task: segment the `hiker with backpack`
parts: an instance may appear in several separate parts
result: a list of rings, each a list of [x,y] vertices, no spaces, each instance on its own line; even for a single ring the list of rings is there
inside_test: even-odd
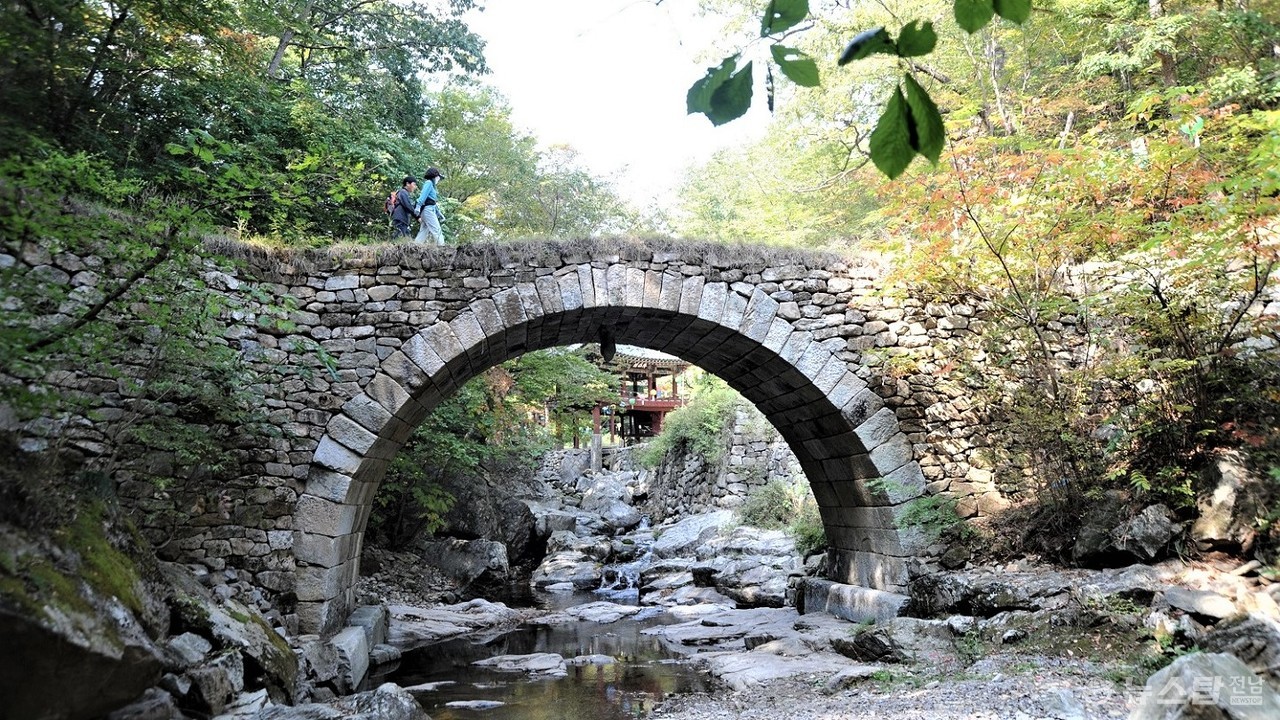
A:
[[[417,179],[412,176],[406,176],[402,182],[402,187],[393,194],[387,201],[387,209],[390,214],[393,227],[393,240],[403,237],[408,237],[412,235],[411,224],[415,206],[412,194],[417,190]]]
[[[444,245],[444,239],[441,224],[444,219],[439,203],[439,197],[436,190],[437,182],[444,177],[440,170],[434,167],[429,167],[424,174],[424,182],[415,209],[420,221],[420,229],[413,241],[417,244],[425,243],[429,237],[433,238],[436,245]]]

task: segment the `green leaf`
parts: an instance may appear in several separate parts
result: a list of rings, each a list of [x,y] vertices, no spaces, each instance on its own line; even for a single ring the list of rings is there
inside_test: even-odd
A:
[[[739,55],[736,54],[727,58],[719,65],[708,69],[705,75],[691,86],[687,94],[687,114],[701,113],[710,115],[712,104],[712,96],[715,90],[723,84],[731,74],[736,65]]]
[[[900,88],[896,88],[869,139],[869,147],[872,161],[881,172],[891,179],[895,179],[904,172],[916,153],[911,138],[912,132],[909,111]]]
[[[763,16],[762,21],[761,37],[784,31],[803,21],[809,12],[809,0],[771,0]]]
[[[713,91],[711,99],[711,112],[706,115],[717,125],[726,123],[744,115],[750,107],[753,89],[752,63],[748,62],[742,69],[732,74],[718,87]]]
[[[706,75],[692,86],[687,95],[687,110],[689,114],[702,113],[716,125],[720,125],[741,117],[750,108],[752,93],[752,63],[748,62],[744,67],[734,72],[738,55],[734,55],[715,68],[709,69]]]
[[[993,0],[954,0],[954,14],[957,22],[961,28],[970,33],[974,33],[988,24],[993,17],[995,12]]]
[[[805,87],[817,87],[820,83],[819,72],[815,61],[804,53],[797,49],[775,44],[771,48],[773,59],[777,63],[783,74],[798,85]]]
[[[188,153],[188,149],[184,146],[172,142],[165,145],[165,150],[172,155],[183,155]]]
[[[913,21],[902,28],[897,41],[897,54],[901,57],[914,57],[926,55],[933,51],[937,42],[937,36],[933,28],[932,22]]]
[[[945,143],[945,128],[939,111],[929,94],[908,74],[904,79],[905,97],[913,129],[913,148],[928,159],[936,166]]]
[[[994,0],[994,11],[1003,18],[1017,24],[1021,24],[1028,20],[1031,12],[1031,0]]]
[[[896,54],[897,50],[893,40],[883,27],[878,27],[863,32],[853,38],[846,47],[838,61],[838,65],[844,65],[856,60],[862,59],[876,53]]]

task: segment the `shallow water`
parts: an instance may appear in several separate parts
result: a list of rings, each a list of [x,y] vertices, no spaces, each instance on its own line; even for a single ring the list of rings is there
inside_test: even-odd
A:
[[[673,658],[654,637],[640,634],[645,627],[674,622],[668,615],[649,608],[638,616],[605,625],[581,622],[550,626],[524,627],[487,641],[456,639],[407,652],[393,670],[371,678],[374,684],[390,681],[406,687],[430,683],[447,683],[433,689],[413,692],[433,720],[460,720],[478,718],[493,720],[617,720],[646,717],[657,701],[668,694],[710,690],[708,676]],[[533,653],[558,653],[567,659],[584,655],[607,655],[618,659],[616,664],[569,666],[567,678],[533,679],[524,673],[503,673],[470,664],[497,655],[521,655]],[[482,709],[454,706],[448,704],[475,701],[503,704]]]

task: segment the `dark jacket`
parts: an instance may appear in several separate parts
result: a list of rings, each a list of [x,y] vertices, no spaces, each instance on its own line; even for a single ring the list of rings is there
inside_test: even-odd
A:
[[[408,190],[403,187],[396,192],[397,202],[392,211],[391,217],[393,225],[399,234],[409,234],[414,208],[414,199]]]

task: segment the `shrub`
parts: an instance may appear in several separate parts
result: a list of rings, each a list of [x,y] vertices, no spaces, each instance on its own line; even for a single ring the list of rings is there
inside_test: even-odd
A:
[[[799,515],[800,507],[797,501],[796,493],[790,485],[778,479],[773,479],[766,484],[755,489],[738,509],[739,518],[745,524],[765,529],[779,529],[787,526]]]
[[[798,482],[788,483],[775,478],[752,492],[738,511],[739,518],[744,524],[766,529],[785,529],[794,537],[797,551],[803,556],[813,554],[826,546],[825,529],[817,504],[806,483]]]
[[[717,463],[725,453],[726,443],[725,433],[732,425],[737,409],[747,402],[737,392],[728,387],[722,379],[706,374],[693,389],[693,396],[689,403],[666,416],[662,432],[644,447],[637,457],[643,467],[657,467],[668,454],[684,449],[700,454],[709,463]]]
[[[800,513],[791,524],[789,529],[795,540],[796,549],[799,554],[806,557],[821,551],[827,547],[828,543],[825,534],[825,527],[816,503],[810,497],[808,502],[803,506]]]

